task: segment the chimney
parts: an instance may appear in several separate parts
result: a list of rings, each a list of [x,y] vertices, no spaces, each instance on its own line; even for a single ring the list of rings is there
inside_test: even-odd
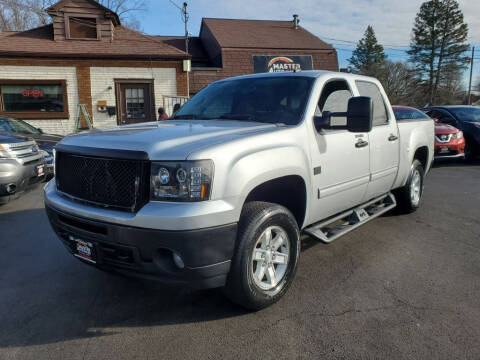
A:
[[[299,16],[295,14],[293,16],[293,27],[294,29],[298,29],[299,21],[300,23]]]

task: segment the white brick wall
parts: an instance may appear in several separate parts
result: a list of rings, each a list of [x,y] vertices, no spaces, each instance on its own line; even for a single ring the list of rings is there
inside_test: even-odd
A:
[[[108,106],[116,106],[114,79],[154,79],[155,105],[156,109],[163,105],[163,95],[170,95],[174,96],[177,94],[176,73],[176,68],[142,68],[120,67],[90,67],[91,89],[94,126],[98,128],[117,126],[116,116],[110,116],[106,113],[97,113],[97,100],[106,100]],[[78,102],[78,91],[76,73],[76,67],[29,66],[0,66],[0,79],[66,80],[67,86],[68,103],[70,119],[25,120],[34,126],[41,128],[47,133],[62,134],[67,134],[72,132],[74,128]]]
[[[73,129],[77,106],[78,98],[76,71],[75,67],[61,67],[39,66],[0,66],[0,79],[51,80],[66,80],[67,87],[68,103],[70,119],[58,119],[52,120],[48,119],[42,120],[27,120],[27,122],[34,126],[39,127],[47,133],[60,134],[65,134],[70,133]]]
[[[107,106],[116,106],[115,87],[114,79],[154,79],[154,89],[155,109],[163,105],[163,95],[170,95],[174,96],[177,94],[176,73],[176,68],[141,68],[119,67],[90,67],[93,116],[95,127],[109,127],[117,125],[117,121],[116,116],[110,116],[106,113],[101,113],[97,112],[97,101],[102,100],[107,100]]]

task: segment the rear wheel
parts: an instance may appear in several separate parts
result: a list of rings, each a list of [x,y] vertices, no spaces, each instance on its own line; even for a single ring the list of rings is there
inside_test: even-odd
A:
[[[424,181],[425,172],[423,167],[419,160],[415,159],[412,164],[407,182],[404,187],[395,190],[394,193],[397,203],[397,209],[402,213],[410,213],[416,211],[419,207],[422,195],[423,195]]]
[[[286,293],[293,280],[297,267],[300,243],[298,226],[294,217],[286,207],[275,204],[263,202],[250,202],[245,205],[240,219],[236,250],[225,289],[225,293],[230,300],[248,309],[257,310],[264,308],[276,302]]]

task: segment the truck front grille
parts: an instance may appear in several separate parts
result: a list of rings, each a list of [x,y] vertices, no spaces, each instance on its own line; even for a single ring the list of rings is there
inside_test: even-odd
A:
[[[56,156],[56,181],[58,190],[71,199],[87,203],[94,206],[114,208],[126,211],[135,212],[148,201],[149,193],[149,169],[148,162],[139,160],[129,160],[86,156],[57,151]]]

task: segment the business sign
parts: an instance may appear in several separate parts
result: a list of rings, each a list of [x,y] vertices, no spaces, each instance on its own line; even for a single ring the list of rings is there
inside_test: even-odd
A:
[[[44,94],[42,90],[38,89],[23,89],[21,93],[23,97],[32,97],[36,98],[40,97],[44,97]]]
[[[257,55],[253,55],[254,73],[275,72],[289,72],[305,70],[313,70],[313,65],[312,58],[310,55],[304,56],[293,56]]]

